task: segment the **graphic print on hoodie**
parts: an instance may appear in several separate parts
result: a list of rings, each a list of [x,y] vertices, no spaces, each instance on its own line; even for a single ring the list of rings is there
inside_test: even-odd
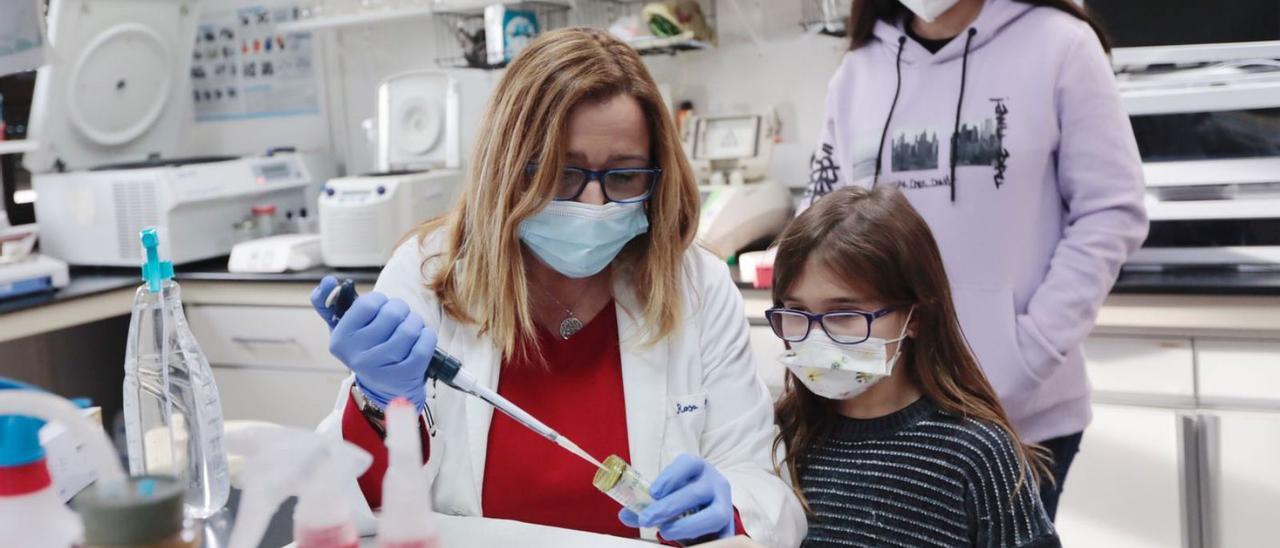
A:
[[[1080,347],[1125,259],[1147,236],[1141,164],[1128,119],[1120,103],[1110,62],[1089,25],[1060,10],[1007,0],[986,0],[981,13],[969,28],[933,54],[906,35],[902,22],[877,21],[868,44],[846,54],[828,87],[824,127],[810,166],[809,203],[844,185],[899,187],[929,225],[941,250],[963,331],[1021,435],[1030,443],[1078,432],[1090,422],[1089,390]]]

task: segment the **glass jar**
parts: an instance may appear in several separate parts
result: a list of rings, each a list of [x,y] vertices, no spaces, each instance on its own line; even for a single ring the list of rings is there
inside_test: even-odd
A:
[[[627,462],[615,455],[611,455],[603,461],[603,467],[598,469],[593,479],[593,485],[599,490],[623,506],[638,514],[654,502],[649,492],[649,485]]]
[[[264,238],[272,236],[276,233],[276,221],[277,207],[272,204],[266,204],[264,205],[258,205],[251,208],[252,217],[254,222],[254,238]]]

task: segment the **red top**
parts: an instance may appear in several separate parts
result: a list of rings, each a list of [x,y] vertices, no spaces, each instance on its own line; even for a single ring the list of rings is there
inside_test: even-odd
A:
[[[630,461],[616,309],[611,302],[579,332],[566,341],[539,328],[539,341],[545,359],[543,363],[513,359],[503,365],[497,392],[576,443],[599,461],[612,453]],[[482,497],[485,516],[564,528],[638,538],[639,532],[622,524],[617,517],[619,505],[591,485],[596,467],[539,436],[503,414],[495,413],[490,427]]]
[[[381,491],[383,480],[388,464],[388,454],[383,437],[362,414],[353,398],[349,395],[342,419],[342,433],[345,440],[360,447],[372,456],[372,462],[368,469],[358,479],[358,484],[369,505],[373,510],[381,507]],[[422,441],[422,451],[424,462],[428,458],[430,446],[425,426],[420,418],[419,424]]]

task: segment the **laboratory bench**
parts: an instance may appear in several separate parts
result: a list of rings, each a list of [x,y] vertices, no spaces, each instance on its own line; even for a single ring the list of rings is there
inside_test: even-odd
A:
[[[226,272],[226,257],[177,267],[175,276],[180,284],[188,318],[224,392],[223,401],[229,419],[255,418],[263,414],[285,424],[314,426],[333,402],[333,388],[343,378],[345,369],[327,353],[327,331],[309,307],[309,292],[324,275],[333,273],[356,280],[365,292],[371,288],[380,269],[319,269],[283,274],[243,274]],[[16,378],[46,388],[65,396],[88,397],[100,405],[107,421],[117,414],[122,404],[120,388],[130,309],[141,279],[138,268],[77,268],[72,269],[69,285],[60,290],[0,302],[0,375]],[[270,390],[282,385],[292,385],[302,396],[300,401],[270,397]]]
[[[70,284],[59,291],[32,295],[0,302],[0,342],[11,340],[127,313],[140,278],[137,268],[73,267]],[[376,268],[346,269],[317,268],[305,271],[274,274],[228,273],[224,257],[176,267],[176,278],[184,289],[184,300],[194,289],[197,301],[207,295],[214,300],[244,301],[246,297],[281,292],[259,304],[268,305],[296,295],[297,284],[312,286],[324,276],[331,273],[352,279],[362,285],[372,285],[380,271]],[[1215,270],[1185,270],[1165,272],[1123,272],[1113,289],[1112,295],[1185,296],[1280,296],[1280,271],[1242,272]],[[767,296],[767,290],[756,290],[749,284],[738,283],[739,287],[749,294]],[[763,321],[762,314],[747,314],[756,324]],[[283,301],[291,306],[299,303]]]
[[[476,517],[453,516],[436,514],[435,521],[439,535],[439,546],[457,547],[470,546],[496,547],[519,546],[525,548],[636,548],[657,546],[648,542],[505,520]],[[203,522],[203,546],[211,547],[227,546],[237,518],[242,491],[233,488],[226,508]],[[258,544],[262,548],[276,548],[293,545],[293,513],[297,499],[291,496],[277,510]],[[377,545],[373,537],[361,537],[360,548],[371,548]]]
[[[55,292],[46,292],[0,301],[0,342],[16,339],[123,314],[128,314],[136,288],[141,284],[139,268],[89,267],[72,267],[69,285]],[[371,285],[376,279],[380,268],[343,269],[317,268],[305,271],[274,274],[252,274],[227,272],[227,258],[222,257],[176,267],[175,278],[183,288],[184,302],[193,282],[202,289],[210,289],[204,282],[233,282],[239,284],[264,284],[259,290],[274,284],[316,284],[324,275],[331,274],[353,279],[359,284]]]
[[[1280,453],[1280,273],[1181,272],[1124,272],[1102,308],[1094,331],[1085,344],[1085,359],[1093,387],[1093,420],[1074,464],[1059,515],[1059,527],[1074,545],[1157,547],[1173,546],[1264,545],[1271,539],[1269,510],[1280,506],[1280,476],[1262,456]],[[345,368],[328,354],[328,330],[309,307],[309,292],[327,270],[275,275],[228,274],[224,260],[182,266],[177,270],[189,323],[213,368],[227,420],[254,419],[311,428],[332,409]],[[85,395],[94,385],[105,392],[99,397],[118,400],[128,311],[139,279],[133,269],[76,269],[68,289],[44,297],[0,304],[0,375],[18,376],[68,395]],[[781,393],[784,370],[775,360],[783,347],[764,322],[763,311],[772,305],[769,290],[743,287],[744,311],[750,325],[750,343],[758,371],[773,394]],[[377,275],[377,269],[340,272],[369,290]],[[63,342],[43,344],[51,359],[35,351],[12,353],[30,341],[53,338]]]

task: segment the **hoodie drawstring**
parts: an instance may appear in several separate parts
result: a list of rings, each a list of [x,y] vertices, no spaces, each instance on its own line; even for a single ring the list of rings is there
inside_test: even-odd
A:
[[[898,42],[899,47],[896,59],[896,82],[895,93],[886,119],[883,126],[876,157],[875,172],[872,187],[874,188],[878,183],[878,179],[882,172],[882,159],[884,146],[896,106],[898,104],[901,88],[902,81],[901,68],[903,52],[907,36],[900,36]]]
[[[950,199],[953,204],[956,200],[957,179],[956,181],[957,147],[959,140],[959,129],[967,75],[967,60],[969,56],[972,41],[977,32],[975,28],[969,28],[966,39],[964,53],[962,59],[962,68],[961,79],[951,142],[950,151]]]

